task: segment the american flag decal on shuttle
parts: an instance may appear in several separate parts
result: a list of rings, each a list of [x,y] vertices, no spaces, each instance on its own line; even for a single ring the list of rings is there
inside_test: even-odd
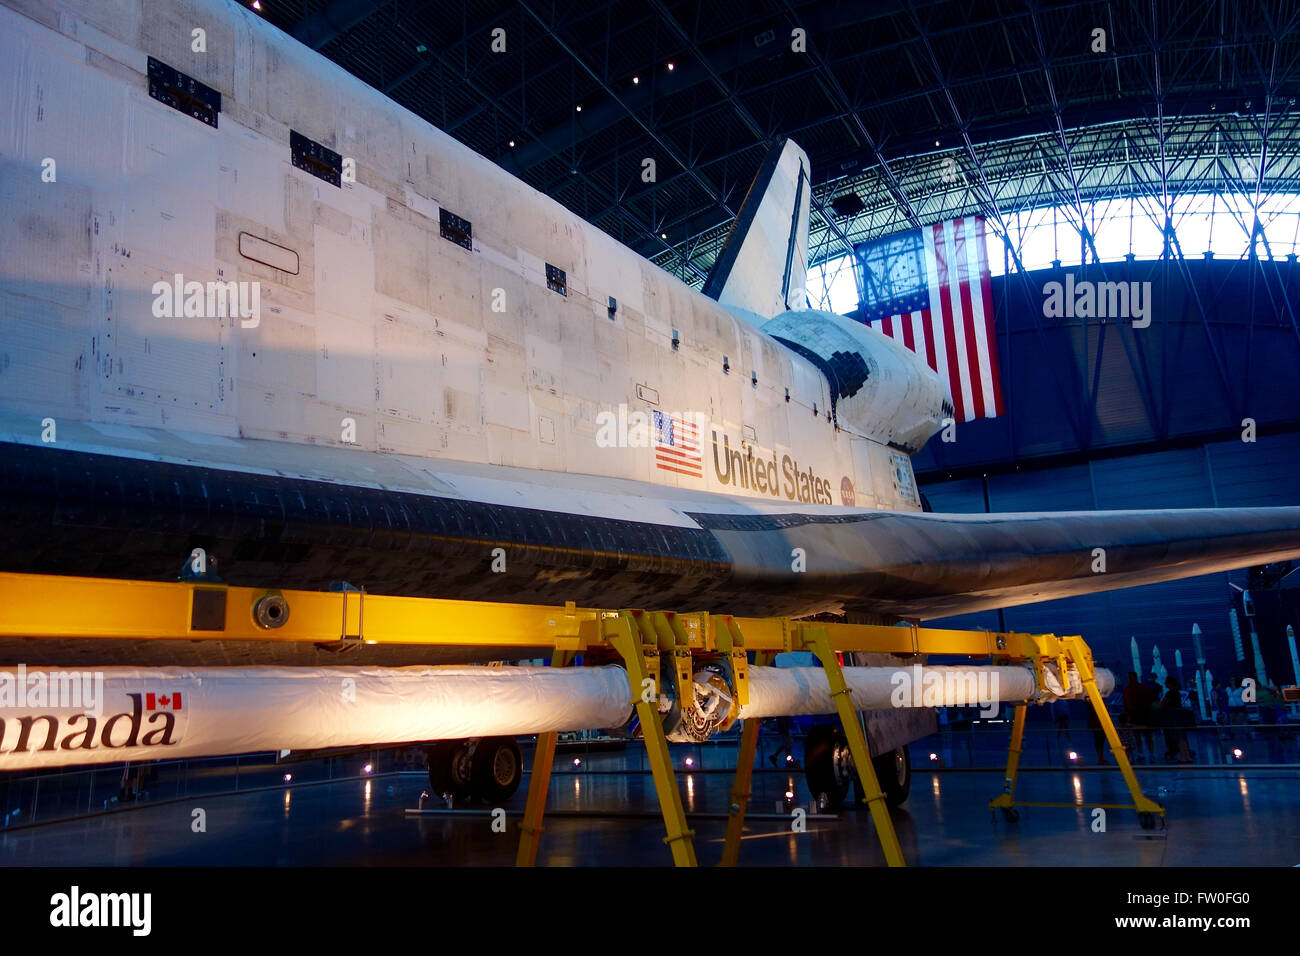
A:
[[[654,409],[653,414],[654,436],[653,446],[657,468],[663,470],[699,478],[703,478],[703,467],[700,443],[699,425],[676,415],[669,415]]]
[[[867,323],[925,358],[930,366],[949,382],[957,422],[996,417],[1004,412],[998,364],[984,219],[978,216],[949,221],[858,245],[855,250],[863,267],[861,295]]]

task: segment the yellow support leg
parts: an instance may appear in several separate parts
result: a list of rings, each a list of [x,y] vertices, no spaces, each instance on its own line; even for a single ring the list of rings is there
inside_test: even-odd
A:
[[[1128,758],[1127,753],[1112,722],[1096,683],[1091,659],[1080,638],[1068,637],[1061,640],[1069,649],[1083,684],[1084,689],[1101,725],[1134,802],[1134,808],[1141,814],[1165,815],[1165,808],[1144,795]]]
[[[541,836],[545,829],[542,823],[549,790],[549,785],[558,739],[558,732],[547,732],[538,735],[524,817],[520,825],[520,838],[515,866],[530,867],[535,865]],[[553,667],[568,666],[574,656],[571,652],[556,650],[550,662]]]
[[[1013,807],[1016,781],[1020,756],[1022,752],[1027,705],[1017,704],[1014,711],[1011,739],[1009,749],[1003,793],[989,803],[991,808],[1009,809]]]
[[[728,823],[720,866],[733,867],[737,865],[741,839],[743,833],[745,816],[752,791],[753,766],[757,749],[757,744],[761,731],[761,721],[757,719],[744,721],[735,776],[730,794]],[[759,652],[755,658],[755,666],[763,666],[772,655]]]
[[[831,691],[869,809],[888,865],[892,867],[906,866],[906,862],[872,763],[861,725],[850,699],[851,695],[826,630],[819,627],[804,627],[802,643],[818,657],[826,673]]]
[[[742,733],[735,777],[730,794],[729,815],[721,863],[724,868],[737,866],[745,815],[752,792],[752,781],[753,767],[760,730],[760,719],[751,719],[744,722]]]
[[[672,767],[668,745],[654,698],[647,700],[640,690],[651,673],[645,658],[638,627],[628,614],[604,621],[605,638],[624,659],[633,696],[631,703],[635,706],[641,726],[667,834],[666,838],[676,866],[693,867],[697,865],[693,841],[693,831],[688,828],[683,805]]]

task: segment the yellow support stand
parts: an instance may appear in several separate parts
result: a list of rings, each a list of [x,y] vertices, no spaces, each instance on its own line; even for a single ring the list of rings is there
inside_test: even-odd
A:
[[[887,864],[892,867],[904,867],[906,863],[883,793],[879,785],[860,722],[850,699],[851,695],[826,629],[818,626],[805,626],[801,628],[804,646],[816,655],[826,673],[831,692],[865,797],[864,802],[868,805]]]
[[[626,664],[673,856],[678,865],[695,865],[695,856],[656,703],[665,680],[671,680],[683,702],[691,698],[695,654],[721,652],[729,656],[738,704],[748,698],[747,651],[775,654],[805,647],[822,662],[886,859],[892,866],[905,863],[871,760],[861,722],[853,708],[835,653],[859,651],[905,655],[959,655],[1000,663],[1020,661],[1032,664],[1042,690],[1044,667],[1054,662],[1064,675],[1073,663],[1125,780],[1144,827],[1166,811],[1144,795],[1097,689],[1090,651],[1081,637],[837,623],[803,623],[786,617],[742,618],[727,615],[530,605],[394,596],[355,591],[329,592],[231,586],[210,582],[156,582],[0,572],[0,638],[174,643],[183,648],[196,641],[250,642],[269,650],[307,644],[344,649],[365,645],[491,648],[496,656],[539,656],[538,649],[549,648],[558,667],[562,652],[583,653],[597,648],[617,650]],[[536,860],[556,735],[540,735],[517,861],[526,866]],[[752,757],[759,733],[757,726],[744,728],[723,861],[735,863],[752,781]],[[1017,705],[1004,792],[989,805],[1010,812],[1017,804],[1014,787],[1023,743],[1025,706]]]
[[[1014,794],[1020,756],[1023,748],[1023,739],[1027,706],[1019,703],[1015,708],[1013,720],[1011,740],[1009,748],[1003,794],[991,801],[990,807],[1008,810],[1014,806]]]
[[[530,867],[535,865],[541,836],[545,829],[542,824],[549,791],[549,786],[558,739],[558,732],[552,731],[538,735],[524,816],[520,826],[520,840],[515,864],[520,867]],[[551,659],[551,667],[564,667],[570,664],[574,656],[571,652],[556,650]]]
[[[1156,817],[1163,818],[1166,812],[1164,807],[1144,795],[1097,685],[1090,650],[1080,636],[1059,638],[1060,652],[1054,657],[1063,683],[1071,663],[1075,666],[1087,698],[1105,735],[1133,801],[1129,804],[1088,804],[1111,809],[1133,809],[1138,811],[1144,829],[1153,824]],[[989,803],[990,809],[1001,809],[1010,821],[1016,819],[1015,808],[1021,806],[1054,807],[1078,807],[1077,803],[1055,802],[1027,802],[1015,800],[1015,786],[1020,756],[1022,752],[1026,705],[1016,705],[1003,792]]]
[[[684,809],[672,766],[667,742],[655,701],[659,690],[658,682],[651,685],[657,693],[649,695],[642,692],[646,679],[653,680],[647,657],[657,657],[660,648],[657,641],[642,642],[642,636],[648,629],[653,636],[653,628],[644,628],[637,612],[622,612],[618,616],[601,621],[604,638],[623,658],[628,674],[632,697],[631,703],[636,709],[643,735],[667,835],[664,840],[669,846],[676,866],[693,867],[697,865],[693,841],[693,832],[687,825]]]
[[[1067,637],[1062,640],[1073,657],[1086,693],[1098,718],[1134,802],[1132,807],[1142,814],[1152,814],[1163,817],[1166,809],[1144,795],[1128,758],[1127,753],[1111,720],[1097,686],[1090,653],[1080,637]]]
[[[761,721],[757,719],[744,721],[735,775],[730,793],[728,822],[720,866],[733,867],[737,865],[746,812],[752,793],[753,766],[761,729]],[[759,651],[755,657],[755,666],[767,665],[775,655]],[[748,703],[746,698],[740,703]]]

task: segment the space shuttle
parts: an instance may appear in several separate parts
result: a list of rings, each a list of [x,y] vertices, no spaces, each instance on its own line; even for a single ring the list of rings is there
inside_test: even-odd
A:
[[[226,584],[321,590],[342,579],[379,594],[604,607],[684,608],[758,616],[845,613],[876,622],[914,621],[1169,580],[1300,556],[1300,507],[1009,514],[935,514],[923,508],[910,459],[953,413],[946,383],[905,346],[854,320],[809,308],[805,291],[811,186],[808,156],[791,140],[773,143],[703,290],[698,292],[231,0],[0,0],[0,571],[171,582],[195,548],[215,558]],[[44,662],[188,667],[212,661],[188,642],[103,641],[43,646]],[[403,659],[387,648],[361,648],[354,664],[468,663],[469,650],[417,648]],[[311,664],[272,645],[237,658],[244,664]],[[1,640],[3,663],[32,659],[30,645]]]

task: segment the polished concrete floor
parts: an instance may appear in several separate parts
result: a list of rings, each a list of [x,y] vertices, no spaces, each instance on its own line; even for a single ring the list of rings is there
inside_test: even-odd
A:
[[[1021,774],[1019,797],[1031,801],[1077,800],[1079,808],[1025,808],[1015,825],[989,813],[986,802],[1001,789],[1001,773],[991,771],[921,770],[914,775],[911,798],[893,817],[908,862],[915,865],[1296,866],[1300,858],[1300,770],[1214,770],[1142,769],[1145,790],[1170,810],[1167,830],[1142,831],[1133,811],[1108,810],[1105,832],[1093,832],[1091,805],[1122,802],[1128,797],[1116,770],[1040,771]],[[489,809],[454,815],[406,816],[428,784],[422,773],[403,773],[310,786],[191,798],[61,823],[0,831],[0,865],[140,866],[159,865],[509,865],[513,861],[523,789],[509,802],[509,831],[495,833]],[[669,865],[649,776],[617,772],[628,757],[613,753],[588,760],[584,770],[553,777],[549,807],[558,812],[549,819],[539,862],[555,865]],[[786,819],[754,819],[746,831],[741,860],[754,865],[881,865],[883,861],[867,811],[848,810],[831,819],[808,818],[806,832],[794,833]],[[679,776],[701,863],[717,862],[725,826],[725,815],[730,774],[699,771]],[[772,815],[787,788],[804,795],[801,777],[769,772],[756,774],[753,812]],[[200,809],[206,830],[194,832]]]

